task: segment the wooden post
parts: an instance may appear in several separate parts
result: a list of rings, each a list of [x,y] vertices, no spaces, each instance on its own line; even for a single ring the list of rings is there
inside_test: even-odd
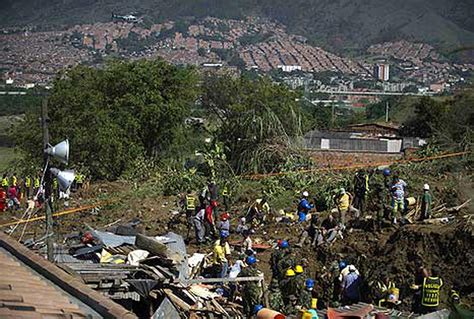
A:
[[[49,168],[48,154],[44,153],[44,164],[45,168],[44,185],[44,197],[45,201],[44,204],[45,208],[46,232],[47,256],[48,260],[52,262],[54,261],[54,242],[52,234],[53,230],[53,222],[51,204],[51,185],[52,183]],[[48,110],[47,106],[48,102],[45,96],[42,101],[42,120],[43,142],[43,151],[48,147],[49,143],[49,132],[48,127],[49,121],[48,114]]]

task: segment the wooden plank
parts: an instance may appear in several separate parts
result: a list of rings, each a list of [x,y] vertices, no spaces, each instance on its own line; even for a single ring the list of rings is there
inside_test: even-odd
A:
[[[166,256],[167,251],[167,247],[163,244],[152,238],[150,238],[141,234],[137,234],[136,239],[135,246],[136,246],[140,249],[142,249],[148,251],[152,255],[162,256]]]
[[[188,312],[191,310],[191,306],[189,305],[177,296],[170,290],[172,289],[163,289],[164,293],[167,295],[171,302],[183,310],[187,312]]]
[[[226,278],[204,278],[190,279],[186,280],[178,279],[174,280],[174,283],[181,283],[186,285],[202,283],[206,283],[235,282],[259,281],[264,281],[264,278],[259,276],[255,276],[253,277],[248,277]]]
[[[230,317],[226,310],[214,299],[211,299],[211,302],[213,305],[219,312],[227,317]]]

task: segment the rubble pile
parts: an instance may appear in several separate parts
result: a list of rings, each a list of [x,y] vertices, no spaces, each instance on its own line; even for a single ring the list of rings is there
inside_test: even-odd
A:
[[[159,236],[151,237],[138,233],[134,227],[128,225],[115,227],[110,231],[103,231],[92,229],[82,234],[78,233],[69,235],[62,246],[56,248],[55,260],[61,268],[69,273],[82,279],[85,284],[123,305],[131,305],[131,309],[147,307],[145,313],[137,313],[143,317],[162,318],[244,318],[241,305],[230,301],[223,294],[224,290],[217,285],[229,279],[199,277],[202,268],[206,266],[206,255],[197,253],[188,258],[185,242],[181,236],[172,232]]]

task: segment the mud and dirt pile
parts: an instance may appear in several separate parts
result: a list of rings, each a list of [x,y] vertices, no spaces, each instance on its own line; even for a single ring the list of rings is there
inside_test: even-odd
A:
[[[372,287],[375,281],[390,277],[400,289],[402,303],[399,309],[410,310],[414,291],[410,289],[410,285],[415,283],[415,275],[419,267],[423,266],[429,269],[435,265],[441,269],[441,276],[445,284],[442,295],[442,303],[446,304],[449,292],[454,283],[458,285],[464,301],[472,304],[474,300],[474,273],[472,269],[474,265],[474,237],[463,222],[450,225],[406,225],[397,229],[391,228],[386,229],[380,234],[355,229],[348,233],[343,240],[339,239],[332,246],[313,249],[307,247],[293,249],[296,260],[306,260],[309,266],[308,275],[315,278],[319,284],[319,289],[322,299],[330,299],[334,297],[333,292],[328,292],[334,285],[334,268],[338,260],[345,260],[355,265],[361,273],[366,285],[361,293],[366,302],[375,302]],[[294,237],[292,242],[297,242],[298,238]]]

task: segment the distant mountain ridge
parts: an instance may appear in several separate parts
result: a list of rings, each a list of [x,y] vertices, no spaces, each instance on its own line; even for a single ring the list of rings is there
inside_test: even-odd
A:
[[[371,44],[400,39],[404,39],[429,43],[446,52],[465,46],[474,46],[474,0],[290,0],[260,0],[256,1],[246,0],[2,0],[0,4],[0,27],[27,25],[51,26],[68,25],[109,21],[113,12],[124,14],[136,12],[147,20],[155,21],[174,20],[184,17],[198,17],[213,16],[221,18],[241,18],[247,16],[258,16],[273,19],[287,26],[290,32],[306,36],[311,42],[340,50],[355,50],[366,47]]]

